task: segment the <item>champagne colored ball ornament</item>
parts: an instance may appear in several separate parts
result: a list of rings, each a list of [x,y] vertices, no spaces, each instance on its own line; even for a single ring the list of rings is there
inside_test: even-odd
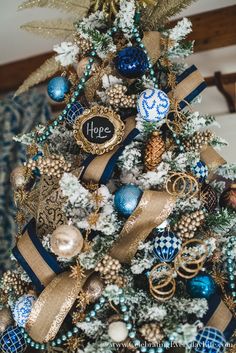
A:
[[[142,194],[142,190],[138,187],[134,185],[128,184],[119,188],[115,193],[114,201],[114,205],[119,214],[125,217],[129,217],[133,212],[137,206],[141,198]]]
[[[83,247],[83,238],[80,231],[75,227],[70,225],[62,225],[58,227],[57,227],[55,231],[52,233],[51,238],[51,248],[54,253],[58,256],[66,258],[71,258],[74,256],[78,255],[81,251]]]
[[[25,187],[27,183],[26,171],[24,166],[17,166],[11,173],[10,179],[13,189],[15,189],[16,191],[16,189]]]
[[[2,308],[4,309],[0,310],[0,334],[4,332],[7,328],[7,327],[11,325],[13,321],[12,318],[11,311],[7,308]]]
[[[0,338],[0,348],[2,353],[22,353],[26,350],[27,346],[26,341],[22,332],[21,333],[21,328],[17,327],[10,326],[5,330]]]
[[[114,321],[109,324],[108,330],[108,334],[110,338],[111,338],[113,342],[118,343],[122,342],[126,340],[128,336],[128,330],[126,326],[125,322],[121,321]]]
[[[116,68],[120,75],[121,75],[127,78],[137,78],[143,76],[147,70],[149,65],[147,56],[142,49],[135,47],[127,47],[118,52],[118,53],[115,59],[114,58],[115,66]]]
[[[192,298],[202,298],[209,299],[216,291],[216,285],[212,277],[209,275],[205,273],[200,273],[195,277],[189,280],[188,280],[186,285],[187,291]]]
[[[16,301],[13,312],[13,317],[15,321],[19,327],[25,327],[27,321],[31,312],[33,306],[37,298],[35,295],[30,294],[26,294],[22,296]]]
[[[233,184],[228,188],[221,194],[219,202],[221,207],[224,208],[228,208],[234,210],[236,210],[236,184]]]
[[[78,64],[76,69],[78,77],[78,78],[82,78],[82,77],[89,66],[91,65],[91,72],[93,73],[98,69],[99,65],[99,62],[96,58],[93,63],[90,63],[90,58],[88,57],[84,57],[86,58],[81,59]]]
[[[47,89],[49,97],[53,100],[57,102],[62,102],[65,98],[65,96],[68,92],[69,94],[70,87],[70,83],[68,79],[64,77],[60,76],[52,78],[50,81],[49,81]]]
[[[217,329],[213,327],[204,327],[203,329],[199,331],[195,340],[193,343],[193,353],[224,353],[226,349],[226,340],[222,332]]]
[[[142,92],[138,98],[137,103],[137,109],[140,114],[145,121],[150,122],[159,122],[165,118],[169,111],[170,103],[169,99],[165,92],[161,90],[157,89],[146,89],[146,90]]]
[[[102,294],[104,287],[104,285],[100,277],[96,274],[92,274],[88,279],[85,284],[83,288],[85,294],[89,296],[90,302],[95,302]]]

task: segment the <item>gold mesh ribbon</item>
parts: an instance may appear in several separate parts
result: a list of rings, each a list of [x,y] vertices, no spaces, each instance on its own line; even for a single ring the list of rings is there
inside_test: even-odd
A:
[[[220,156],[220,154],[212,147],[210,146],[206,146],[201,152],[200,157],[203,162],[205,162],[209,170],[209,180],[212,179],[217,168],[221,166],[222,165],[227,163],[224,158]]]
[[[234,316],[232,314],[224,302],[221,300],[218,306],[214,312],[210,319],[207,323],[206,326],[214,327],[221,331],[222,332],[224,332],[227,327]]]
[[[144,241],[153,229],[162,223],[168,217],[172,210],[174,206],[176,199],[174,196],[170,195],[166,192],[153,191],[145,190],[143,195],[137,207],[131,216],[129,217],[124,226],[119,237],[110,251],[110,255],[114,258],[118,259],[122,263],[129,263],[137,251],[140,242]]]
[[[40,343],[47,342],[54,339],[64,320],[74,303],[87,277],[83,278],[83,282],[78,283],[78,281],[70,276],[70,272],[64,272],[53,279],[41,294],[34,305],[27,323],[26,328],[28,333],[33,340]]]
[[[159,32],[157,31],[151,31],[147,32],[144,32],[144,35],[142,41],[148,53],[149,57],[151,60],[152,64],[155,64],[160,56],[161,52],[160,44],[161,42],[161,36]]]
[[[86,169],[83,175],[82,179],[87,182],[90,181],[97,183],[99,182],[106,166],[108,163],[110,159],[117,151],[121,146],[121,144],[116,146],[113,150],[102,155],[96,157],[91,161],[89,165]],[[123,141],[128,135],[135,127],[136,123],[134,117],[129,117],[131,118],[126,119],[125,131],[124,132]]]

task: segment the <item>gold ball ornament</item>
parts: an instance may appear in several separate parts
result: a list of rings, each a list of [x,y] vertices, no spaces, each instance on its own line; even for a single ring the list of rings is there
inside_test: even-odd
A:
[[[101,296],[104,288],[103,280],[102,282],[101,278],[95,273],[91,275],[86,282],[83,288],[83,292],[84,291],[86,295],[88,295],[90,302],[93,303]]]
[[[90,57],[84,57],[84,58],[80,60],[78,64],[76,69],[78,77],[78,78],[82,78],[87,68],[87,65],[92,65],[89,62]],[[96,58],[91,67],[91,71],[92,73],[96,72],[99,67],[99,62]]]
[[[13,170],[11,174],[10,179],[13,189],[17,189],[22,188],[27,184],[28,180],[26,174],[26,170],[24,166],[18,166]]]
[[[51,248],[53,252],[54,253],[58,256],[66,258],[71,258],[79,254],[82,250],[84,241],[80,231],[75,227],[70,225],[62,225],[58,227],[57,227],[55,231],[52,233],[51,238]]]
[[[10,309],[6,308],[2,308],[4,309],[0,310],[0,334],[4,332],[7,328],[9,326],[13,323],[13,321]]]

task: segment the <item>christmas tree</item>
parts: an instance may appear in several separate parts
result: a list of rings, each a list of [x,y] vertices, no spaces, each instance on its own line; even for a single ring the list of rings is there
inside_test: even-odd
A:
[[[82,352],[86,353],[143,352],[151,353],[174,352],[212,353],[235,352],[235,307],[236,299],[235,278],[236,236],[235,165],[228,165],[215,149],[225,143],[207,128],[216,121],[213,116],[203,115],[193,109],[192,103],[200,102],[200,95],[207,85],[195,65],[188,67],[183,60],[193,52],[193,43],[185,39],[191,31],[191,23],[184,17],[174,28],[165,27],[170,17],[183,9],[192,0],[45,0],[25,0],[19,9],[38,7],[58,8],[71,14],[70,19],[30,22],[23,26],[26,30],[49,37],[61,38],[62,42],[54,47],[55,54],[26,79],[15,95],[21,94],[31,87],[48,79],[48,94],[52,100],[64,103],[63,111],[46,126],[36,126],[35,130],[14,139],[27,146],[27,160],[13,171],[11,178],[17,210],[18,232],[12,254],[15,269],[4,273],[0,286],[0,348],[3,353],[22,353],[28,348],[49,352]]]

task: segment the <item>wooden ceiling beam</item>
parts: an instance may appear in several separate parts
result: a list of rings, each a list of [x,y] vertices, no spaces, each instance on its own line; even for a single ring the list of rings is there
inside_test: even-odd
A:
[[[193,31],[189,37],[190,40],[195,40],[195,52],[229,46],[235,44],[236,44],[236,5],[226,7],[219,9],[195,15],[189,17],[193,24]],[[16,90],[29,75],[35,70],[47,59],[53,55],[53,52],[49,52],[44,54],[39,55],[7,64],[0,65],[0,75],[1,79],[0,84],[0,93]],[[171,22],[171,27],[175,25],[176,21]]]

